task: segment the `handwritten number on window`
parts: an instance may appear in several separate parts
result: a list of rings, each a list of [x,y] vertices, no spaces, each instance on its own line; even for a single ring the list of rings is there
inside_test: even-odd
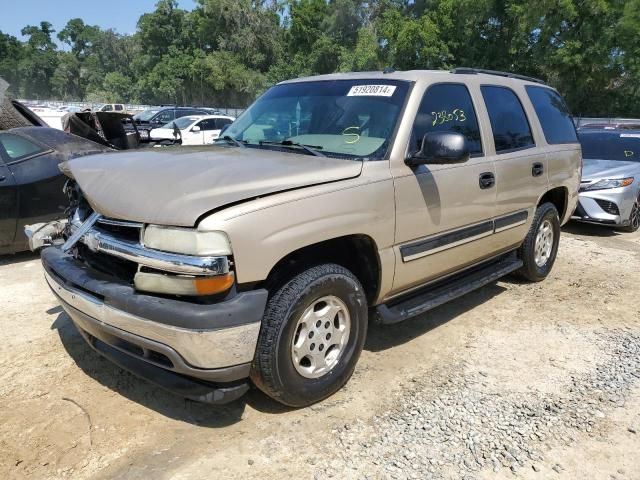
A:
[[[441,125],[445,123],[454,121],[459,122],[465,122],[467,118],[463,109],[455,109],[449,112],[445,110],[438,112],[432,111],[431,114],[433,119],[432,122],[432,126]]]

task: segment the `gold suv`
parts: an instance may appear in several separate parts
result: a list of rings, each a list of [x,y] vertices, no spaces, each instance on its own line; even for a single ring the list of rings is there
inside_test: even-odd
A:
[[[561,225],[569,219],[576,205],[581,171],[581,153],[572,120],[559,93],[540,81],[508,73],[468,69],[449,71],[416,71],[337,74],[286,81],[270,89],[225,130],[213,146],[138,150],[86,156],[62,164],[74,212],[67,222],[27,228],[33,248],[52,242],[41,254],[47,281],[89,345],[122,367],[189,398],[217,404],[233,400],[245,393],[252,383],[277,401],[293,406],[305,406],[326,398],[347,382],[361,353],[370,321],[392,324],[415,316],[512,272],[529,281],[544,280],[556,259]]]

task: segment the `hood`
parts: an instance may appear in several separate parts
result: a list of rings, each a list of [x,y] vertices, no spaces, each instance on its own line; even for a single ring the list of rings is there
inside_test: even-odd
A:
[[[239,201],[302,187],[357,177],[362,170],[362,162],[263,149],[207,146],[191,148],[187,147],[154,148],[101,154],[78,158],[62,164],[61,169],[65,174],[75,179],[87,200],[96,212],[111,218],[173,226],[194,226],[198,218],[207,212]]]
[[[640,163],[616,160],[583,159],[583,163],[582,180],[595,180],[605,178],[621,178],[636,175],[640,172]]]

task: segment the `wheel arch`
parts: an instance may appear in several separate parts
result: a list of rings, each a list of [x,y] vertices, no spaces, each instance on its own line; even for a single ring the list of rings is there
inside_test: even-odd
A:
[[[562,225],[567,214],[567,212],[569,193],[568,188],[564,186],[559,186],[546,191],[539,199],[537,205],[538,207],[545,203],[552,203],[556,208]]]
[[[376,243],[371,236],[364,234],[351,234],[333,238],[307,245],[289,253],[278,261],[271,269],[265,281],[260,283],[271,291],[285,283],[290,278],[308,268],[325,263],[334,263],[340,265],[349,270],[357,277],[364,289],[369,305],[373,304],[379,293],[381,282],[381,263]]]

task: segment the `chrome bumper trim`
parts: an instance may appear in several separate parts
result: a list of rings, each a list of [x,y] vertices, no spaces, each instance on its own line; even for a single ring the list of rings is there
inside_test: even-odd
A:
[[[99,299],[77,289],[61,284],[46,271],[45,278],[51,289],[63,302],[62,306],[68,305],[102,323],[135,335],[161,343],[175,350],[190,366],[206,369],[222,368],[249,362],[253,360],[260,328],[260,322],[215,330],[190,330],[162,324],[129,314],[105,304]],[[66,311],[73,319],[75,313]]]

